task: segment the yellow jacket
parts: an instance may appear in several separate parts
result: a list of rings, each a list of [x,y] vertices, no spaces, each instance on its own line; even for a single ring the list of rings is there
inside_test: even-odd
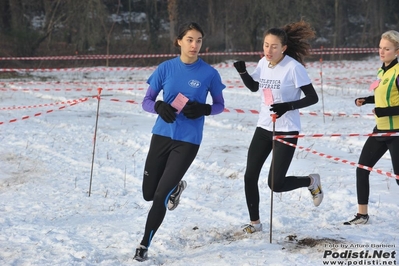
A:
[[[385,71],[381,67],[378,72],[378,76],[380,80],[378,87],[374,91],[375,104],[376,110],[376,114],[380,117],[376,116],[377,130],[392,130],[399,129],[399,113],[396,112],[399,110],[399,90],[396,79],[398,78],[399,72],[399,64],[397,63]],[[381,109],[383,112],[383,116],[379,115],[380,111]]]

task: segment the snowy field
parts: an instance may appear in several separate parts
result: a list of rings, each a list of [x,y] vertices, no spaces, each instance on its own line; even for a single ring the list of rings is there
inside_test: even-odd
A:
[[[152,203],[143,201],[141,187],[144,163],[149,146],[151,132],[156,116],[143,111],[140,104],[147,88],[145,81],[155,68],[72,69],[65,71],[48,71],[20,72],[18,78],[0,80],[0,198],[0,265],[24,265],[235,265],[397,265],[399,246],[399,188],[394,178],[375,172],[371,172],[370,224],[359,226],[343,226],[343,222],[352,219],[357,210],[355,175],[356,167],[343,161],[356,162],[367,136],[351,137],[350,133],[369,134],[375,125],[371,105],[355,107],[354,98],[371,95],[368,89],[380,64],[378,56],[362,61],[317,62],[308,64],[308,71],[320,98],[317,104],[302,110],[302,134],[308,135],[299,139],[298,145],[313,152],[297,149],[289,171],[290,175],[320,174],[325,195],[323,203],[318,207],[314,207],[308,190],[304,188],[290,192],[274,194],[272,231],[270,231],[270,191],[267,185],[270,157],[264,166],[260,182],[263,232],[250,235],[238,235],[241,225],[249,222],[243,186],[247,150],[256,126],[259,95],[245,89],[231,62],[215,65],[227,87],[224,92],[227,112],[206,118],[203,142],[198,155],[185,177],[188,185],[176,210],[168,212],[149,249],[149,260],[142,263],[133,260],[135,249],[142,237],[147,214]],[[393,172],[388,152],[373,169],[388,173]],[[97,95],[100,86],[102,96],[99,106],[97,134],[94,138],[98,104]],[[249,71],[255,67],[256,62],[247,63]],[[313,134],[323,134],[323,137],[309,137]],[[332,155],[336,160],[328,159],[325,155]],[[90,180],[92,176],[91,193],[89,198]],[[333,133],[341,136],[330,137]],[[93,170],[91,174],[94,150]]]

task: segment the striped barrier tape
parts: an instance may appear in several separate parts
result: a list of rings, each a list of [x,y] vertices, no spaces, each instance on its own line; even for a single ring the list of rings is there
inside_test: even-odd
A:
[[[32,105],[24,106],[19,106],[1,107],[0,110],[20,110],[38,108],[51,106],[55,106],[63,104],[68,104],[72,106],[73,105],[77,103],[85,102],[86,101],[90,98],[95,98],[99,97],[96,95],[91,96],[93,95],[83,98],[79,99],[53,103],[43,104]],[[139,104],[139,102],[132,100],[123,100],[111,98],[112,99],[101,97],[101,100],[107,100],[113,102],[124,102],[132,104]],[[106,96],[108,95],[104,95],[102,96]]]
[[[42,113],[42,112],[34,114],[35,115],[29,116],[24,116],[20,119],[13,119],[6,122],[0,122],[0,125],[2,125],[6,123],[12,123],[16,122],[20,120],[26,120],[33,117],[37,117],[42,115],[45,114],[51,113],[55,111],[55,110],[47,110],[47,111]],[[81,103],[86,101],[90,98],[84,98],[77,102],[74,102],[68,105],[71,106],[73,106],[79,103]],[[62,110],[69,106],[66,105],[59,107],[57,110]]]
[[[366,170],[375,172],[389,177],[393,177],[399,180],[399,175],[397,175],[377,169],[362,165],[332,156],[317,152],[317,151],[290,143],[281,139],[281,138],[296,137],[323,137],[330,136],[328,137],[349,136],[399,136],[399,131],[394,133],[380,133],[362,134],[358,133],[342,134],[338,133],[328,134],[321,134],[299,135],[283,135],[275,136],[274,139],[280,142],[290,146],[295,147],[320,156],[325,158],[330,159],[355,166]],[[37,105],[21,107],[16,107],[16,109],[32,108],[55,105],[63,103],[67,103],[71,106],[87,101],[90,98],[97,98],[99,95],[94,95],[89,97],[58,103]],[[125,101],[118,99],[107,99],[114,102],[126,102],[134,104],[138,104],[135,100],[125,100]],[[24,116],[19,120],[26,120],[32,117],[37,117],[42,115],[43,113],[37,113],[32,116]],[[8,121],[8,123],[18,122],[18,119],[13,119]],[[68,106],[65,105],[58,108],[58,110],[64,109]],[[55,110],[48,110],[44,113],[50,113]],[[0,122],[1,126],[7,122]],[[240,110],[239,108],[234,110]],[[103,97],[100,98],[103,99]]]
[[[292,135],[276,135],[273,139],[292,138],[303,138],[308,137],[312,138],[327,137],[357,137],[361,136],[378,137],[380,137],[399,136],[399,132],[388,132],[384,133],[373,133],[365,134],[355,133],[343,134],[339,133],[325,134],[312,134],[304,135],[306,134]]]
[[[375,169],[371,167],[365,166],[360,164],[336,157],[322,153],[315,151],[317,150],[312,150],[312,149],[290,143],[281,139],[275,139],[278,141],[292,147],[296,147],[297,148],[313,154],[318,155],[325,158],[333,160],[337,162],[343,162],[341,163],[347,164],[370,171],[375,172],[379,174],[389,176],[387,177],[395,178],[399,181],[399,175],[398,175],[378,169]]]
[[[37,85],[35,86],[42,85],[85,85],[89,86],[98,85],[148,85],[147,81],[44,81],[46,82],[40,81],[9,81],[11,82],[0,81],[0,86],[8,86],[12,85],[16,86],[27,85]],[[322,81],[339,81],[347,83],[363,83],[372,82],[377,79],[373,77],[353,77],[349,78],[343,77],[324,77]],[[228,84],[236,84],[242,86],[243,83],[241,79],[237,80],[224,80],[223,83]],[[312,81],[321,81],[321,78],[312,78]]]
[[[0,60],[5,61],[9,61],[22,60],[26,61],[39,60],[90,60],[113,59],[126,59],[149,58],[154,58],[175,57],[180,54],[130,54],[128,55],[82,55],[60,56],[52,56],[30,57],[0,57]],[[317,48],[315,49],[310,49],[310,55],[336,54],[349,54],[372,53],[378,53],[378,48]],[[263,56],[263,51],[257,51],[255,52],[212,52],[200,53],[200,56],[259,56]]]
[[[0,91],[4,91],[23,92],[49,92],[53,91],[58,92],[88,92],[95,91],[98,89],[90,88],[0,88]],[[140,87],[138,88],[105,88],[102,90],[109,91],[125,91],[142,90],[146,90],[149,88],[147,87]]]
[[[72,100],[66,101],[53,103],[45,104],[41,104],[25,106],[18,106],[4,107],[0,108],[0,110],[15,110],[28,109],[44,107],[53,106],[64,104],[68,104],[79,103],[87,100],[87,98],[80,98],[82,99]]]
[[[41,72],[64,72],[62,73],[69,72],[73,72],[77,73],[82,72],[86,73],[89,72],[116,72],[116,71],[120,72],[125,71],[125,72],[144,71],[152,71],[156,69],[156,66],[152,67],[93,67],[71,68],[0,68],[0,72],[14,72],[18,73]],[[353,64],[342,65],[332,64],[334,65],[323,64],[323,69],[342,69],[361,70],[376,71],[377,67],[368,67],[360,66],[362,67],[351,65]],[[232,64],[217,64],[212,66],[217,69],[225,68],[229,68],[233,67]],[[306,63],[306,68],[319,68],[321,64],[311,63]],[[251,64],[248,64],[247,67],[251,67]]]
[[[335,113],[323,112],[325,113],[317,112],[300,112],[299,114],[302,116],[308,115],[318,117],[316,116],[335,117],[354,117],[358,118],[362,117],[367,118],[374,118],[375,114],[361,114],[357,113],[351,114],[339,112],[340,113]],[[253,114],[259,114],[259,110],[250,109],[228,108],[224,108],[223,112],[227,113],[248,114],[246,113]],[[89,92],[95,91],[98,89],[88,88],[83,89],[79,88],[74,88],[76,89],[71,89],[67,90],[63,89],[38,89],[33,91],[51,91],[51,90],[60,91],[64,90],[65,91]],[[46,105],[43,105],[40,104],[35,106],[15,107],[4,107],[0,108],[0,110],[7,110],[16,109],[31,108],[42,107]],[[127,100],[111,99],[100,97],[103,99],[110,100],[116,102],[124,102],[136,104],[139,104],[139,102],[132,100]],[[117,89],[113,88],[103,89],[101,90],[108,91],[117,91],[126,90],[125,88],[121,88]],[[11,89],[18,91],[32,91],[31,89]],[[97,95],[89,95],[88,97],[97,97]],[[54,103],[50,105],[55,105],[58,103]],[[139,88],[138,90],[145,89],[143,88]],[[131,90],[137,90],[136,88]],[[113,96],[111,95],[105,95],[108,96]]]
[[[374,118],[375,114],[361,114],[357,113],[351,114],[339,112],[339,113],[318,112],[300,112],[299,114],[302,116],[307,115],[314,116],[318,116],[337,117],[357,117],[357,118],[361,117]],[[259,114],[259,110],[244,109],[230,108],[226,108],[225,107],[224,112],[229,113],[234,113],[243,114],[248,113],[255,114]]]

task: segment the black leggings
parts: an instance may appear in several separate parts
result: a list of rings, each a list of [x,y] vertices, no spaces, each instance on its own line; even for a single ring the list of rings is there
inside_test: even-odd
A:
[[[153,204],[148,214],[144,235],[140,245],[149,246],[154,235],[160,226],[166,214],[167,203],[170,195],[174,191],[195,158],[199,149],[199,145],[189,143],[180,141],[176,141],[169,138],[157,135],[153,135],[151,140],[150,147],[146,160],[145,165],[142,188],[143,192],[143,196],[146,201],[153,201]]]
[[[369,137],[366,141],[363,147],[361,154],[359,158],[359,164],[364,166],[373,167],[385,153],[388,149],[389,150],[393,167],[393,171],[397,176],[399,173],[399,137]],[[357,168],[356,171],[357,196],[358,200],[358,204],[364,205],[368,204],[370,191],[369,180],[370,171],[361,168]],[[399,186],[399,180],[396,179],[396,181]]]
[[[248,210],[251,221],[259,220],[259,202],[260,200],[258,184],[259,177],[264,163],[271,152],[273,147],[273,133],[257,126],[248,151],[246,172],[244,177],[245,185],[245,192]],[[310,178],[307,176],[297,177],[299,176],[286,176],[289,167],[295,151],[295,147],[292,147],[277,141],[275,141],[274,157],[272,160],[268,177],[268,184],[271,189],[276,192],[283,192],[293,190],[302,187],[308,187],[310,184]],[[297,135],[299,132],[275,132],[276,135]],[[285,138],[284,140],[291,143],[296,144],[298,140],[297,138]],[[274,175],[271,171],[274,164]]]

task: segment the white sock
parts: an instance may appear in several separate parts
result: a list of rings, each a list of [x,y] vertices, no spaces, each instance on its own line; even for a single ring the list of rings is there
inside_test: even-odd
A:
[[[262,225],[261,223],[257,224],[250,224],[256,229],[260,229]]]
[[[312,189],[314,188],[314,185],[315,181],[313,177],[309,176],[309,177],[311,181],[309,187],[307,188]]]

